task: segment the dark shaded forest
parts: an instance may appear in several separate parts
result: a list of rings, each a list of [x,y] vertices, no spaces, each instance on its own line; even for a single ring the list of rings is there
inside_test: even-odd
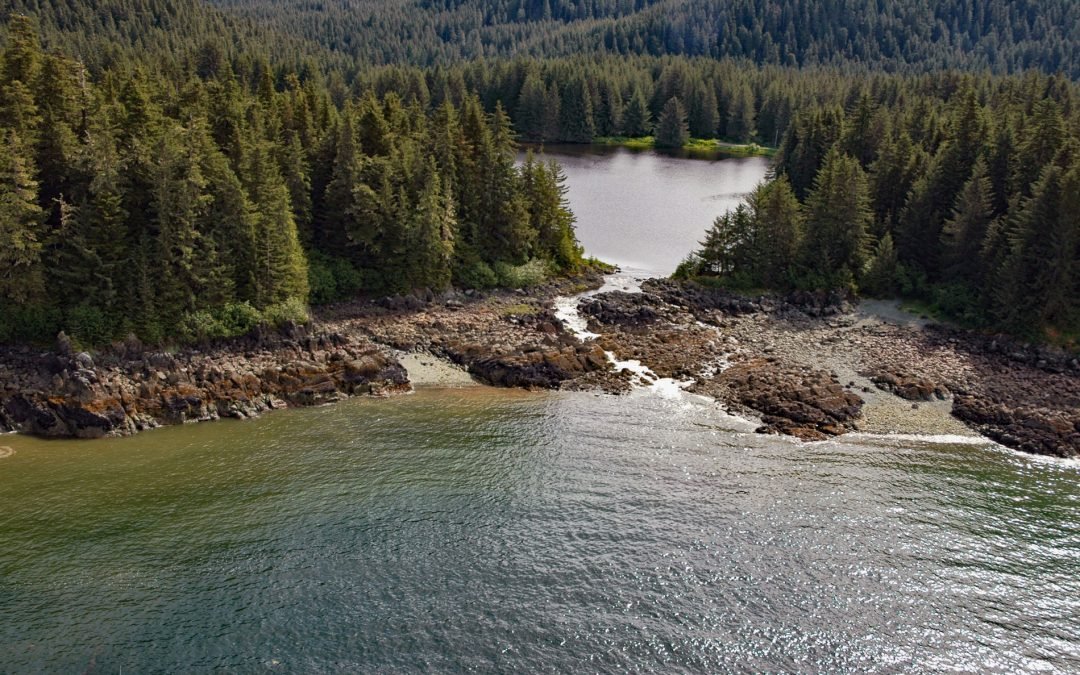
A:
[[[677,55],[746,59],[757,63],[791,66],[856,64],[895,71],[958,68],[1006,73],[1035,68],[1050,73],[1061,71],[1072,77],[1080,76],[1080,6],[1070,0],[944,0],[929,3],[919,0],[577,0],[308,0],[213,0],[231,14],[298,35],[369,64],[409,63],[423,65],[460,60],[527,55],[537,57],[567,56],[572,54]]]
[[[743,60],[763,65],[836,67],[904,72],[956,69],[1002,74],[1033,70],[1080,78],[1080,5],[1070,0],[889,0],[519,0],[211,0],[209,6],[201,0],[5,0],[0,16],[5,23],[16,13],[35,17],[48,47],[59,47],[94,70],[122,59],[131,48],[169,66],[194,47],[211,42],[233,59],[257,55],[302,75],[307,70],[338,73],[348,85],[355,74],[370,66],[403,64],[425,66],[475,60],[520,57],[546,58],[579,55],[680,55]]]

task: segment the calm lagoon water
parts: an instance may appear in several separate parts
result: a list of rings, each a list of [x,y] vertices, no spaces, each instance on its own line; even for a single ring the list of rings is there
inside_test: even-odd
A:
[[[717,159],[689,159],[653,152],[637,152],[622,148],[597,148],[567,145],[547,147],[544,155],[558,160],[567,175],[568,197],[578,221],[578,235],[587,253],[629,269],[642,270],[652,274],[669,275],[686,255],[697,247],[715,218],[736,206],[767,174],[771,160],[761,157]]]
[[[0,523],[0,672],[567,672],[882,671],[1075,672],[1080,670],[1080,465],[1021,456],[976,438],[896,438],[857,436],[811,445],[751,434],[752,426],[695,397],[664,399],[642,391],[626,397],[472,389],[422,389],[411,396],[273,413],[256,420],[167,428],[130,438],[74,442],[0,436]],[[580,231],[591,253],[612,254],[590,231],[590,212],[608,212],[635,197],[594,205],[566,160]],[[616,154],[611,162],[648,162],[660,176],[668,160]],[[714,203],[701,199],[701,228],[708,227]],[[669,257],[636,260],[654,268]],[[718,182],[712,194],[736,193]]]

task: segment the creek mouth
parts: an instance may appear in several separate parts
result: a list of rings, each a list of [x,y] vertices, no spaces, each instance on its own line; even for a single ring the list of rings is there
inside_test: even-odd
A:
[[[555,316],[573,336],[582,342],[595,341],[603,336],[588,329],[588,321],[579,310],[581,303],[588,298],[611,292],[638,294],[642,293],[642,283],[650,277],[644,270],[629,269],[606,275],[602,286],[594,290],[587,291],[577,295],[556,297],[553,301]],[[635,389],[643,389],[662,398],[673,399],[681,398],[684,391],[694,383],[691,379],[681,380],[659,376],[638,359],[619,359],[613,351],[604,350],[612,369],[617,375],[624,373],[629,376],[628,385]]]

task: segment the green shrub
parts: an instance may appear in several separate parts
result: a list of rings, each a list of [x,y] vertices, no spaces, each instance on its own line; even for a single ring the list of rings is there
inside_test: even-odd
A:
[[[47,343],[53,340],[61,329],[62,319],[62,313],[56,308],[40,306],[21,307],[17,308],[0,306],[0,342],[24,342]]]
[[[254,329],[262,320],[262,314],[246,301],[239,303],[229,303],[217,313],[225,337],[231,337],[245,335]]]
[[[186,313],[181,319],[177,327],[178,338],[184,343],[188,344],[203,343],[220,338],[225,337],[225,330],[220,320],[207,310],[198,310],[193,312]]]
[[[498,286],[510,288],[523,288],[540,284],[548,278],[551,272],[548,263],[538,259],[534,259],[522,265],[516,266],[501,262],[495,264],[494,271]]]
[[[912,268],[899,263],[896,268],[896,279],[901,297],[912,297],[924,299],[928,299],[928,284],[925,272],[917,268]]]
[[[343,300],[351,298],[366,288],[368,284],[364,274],[353,266],[347,259],[334,258],[331,267],[333,273],[338,295],[336,299]]]
[[[312,254],[309,259],[308,272],[308,278],[310,293],[310,299],[313,304],[324,304],[332,302],[338,298],[338,290],[334,273],[326,257]]]
[[[311,321],[307,305],[299,298],[290,298],[282,302],[268,307],[262,313],[263,319],[266,323],[276,327],[282,326],[288,323],[305,324]]]
[[[986,317],[981,308],[978,294],[965,284],[952,283],[936,286],[933,290],[933,305],[942,314],[967,326],[978,326],[986,323]]]
[[[164,327],[158,320],[145,320],[136,323],[136,333],[139,339],[144,343],[150,345],[161,345],[165,340],[166,332]]]
[[[107,343],[113,335],[113,326],[111,321],[99,308],[87,305],[80,305],[68,310],[65,323],[66,330],[77,342],[85,346],[99,345]]]
[[[482,261],[477,261],[458,271],[457,283],[465,288],[483,289],[496,287],[500,283],[496,274],[489,265]]]
[[[671,277],[675,279],[685,280],[696,276],[701,273],[703,262],[699,254],[695,252],[690,252],[680,263]]]
[[[370,285],[361,271],[356,269],[348,259],[328,256],[320,253],[313,253],[309,260],[308,272],[311,303],[315,305],[326,304],[349,299]]]

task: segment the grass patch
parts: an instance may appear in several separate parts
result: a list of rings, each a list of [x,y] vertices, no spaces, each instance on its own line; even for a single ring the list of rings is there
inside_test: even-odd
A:
[[[746,144],[731,143],[717,139],[709,139],[691,138],[680,150],[691,156],[705,157],[722,156],[745,157],[757,156],[772,157],[777,153],[777,149],[752,143]],[[592,144],[601,146],[616,147],[623,147],[634,150],[648,150],[656,148],[654,136],[636,137],[613,136],[595,138]]]
[[[518,303],[501,307],[500,306],[499,313],[502,316],[517,316],[536,314],[540,309],[537,305],[526,303]]]
[[[655,138],[652,136],[638,137],[613,136],[611,137],[602,137],[594,138],[593,143],[595,145],[615,147],[624,147],[629,149],[642,150],[647,150],[655,148]]]
[[[617,266],[609,263],[607,263],[594,257],[590,257],[582,260],[582,269],[585,271],[597,271],[604,274],[609,274],[617,271]]]

